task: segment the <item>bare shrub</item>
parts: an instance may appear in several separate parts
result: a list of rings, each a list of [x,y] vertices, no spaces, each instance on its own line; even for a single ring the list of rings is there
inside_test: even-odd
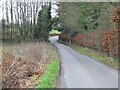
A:
[[[3,83],[3,88],[28,88],[29,86],[30,85],[26,85],[26,80],[28,80],[34,75],[38,75],[39,77],[43,75],[44,71],[49,63],[52,61],[55,55],[55,49],[49,44],[45,42],[37,43],[30,42],[28,43],[23,43],[19,45],[18,44],[19,50],[13,50],[9,52],[3,51],[3,56],[2,69],[3,81],[2,79]]]

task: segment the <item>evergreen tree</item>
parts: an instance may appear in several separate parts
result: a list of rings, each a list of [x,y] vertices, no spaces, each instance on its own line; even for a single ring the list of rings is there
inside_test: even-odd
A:
[[[50,5],[45,5],[41,7],[43,8],[39,11],[37,23],[37,29],[35,31],[35,38],[39,39],[39,41],[47,41],[48,40],[49,32],[51,29],[51,3],[48,4]]]
[[[41,28],[41,22],[42,24],[41,19],[41,9],[38,14],[37,25],[37,26],[34,33],[34,37],[35,39],[39,39],[40,34],[41,30],[42,26]]]

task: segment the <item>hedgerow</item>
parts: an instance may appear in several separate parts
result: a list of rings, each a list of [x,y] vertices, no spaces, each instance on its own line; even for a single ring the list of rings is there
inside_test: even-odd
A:
[[[116,24],[116,26],[114,30],[98,30],[85,34],[80,33],[76,35],[75,35],[74,39],[74,43],[75,43],[81,46],[86,47],[92,48],[97,50],[103,53],[105,53],[109,56],[117,58],[119,54],[118,51],[120,48],[120,41],[118,37],[120,33],[120,7],[115,7],[113,10],[112,18],[112,22]],[[62,33],[59,35],[59,39],[65,41],[69,41],[71,40],[70,36],[64,33]]]

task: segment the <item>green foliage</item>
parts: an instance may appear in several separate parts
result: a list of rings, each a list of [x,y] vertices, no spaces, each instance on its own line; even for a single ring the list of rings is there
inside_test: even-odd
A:
[[[55,29],[59,31],[62,31],[62,28],[59,23],[59,18],[58,17],[54,17],[52,20],[52,29]]]
[[[51,63],[53,64],[50,64],[45,72],[44,76],[42,78],[36,87],[37,90],[39,90],[43,88],[55,88],[56,86],[56,80],[58,75],[60,62],[59,61],[58,59],[55,60]]]
[[[57,30],[51,30],[49,34],[60,34],[61,32]]]
[[[112,10],[115,5],[115,3],[113,4],[114,3],[104,2],[81,2],[77,3],[73,2],[65,2],[67,3],[63,2],[65,3],[59,3],[59,11],[58,9],[59,15],[59,21],[63,28],[64,28],[64,32],[65,30],[76,31],[77,31],[81,33],[88,33],[92,31],[98,30],[102,29],[100,30],[107,30],[114,27],[114,24],[111,22]]]

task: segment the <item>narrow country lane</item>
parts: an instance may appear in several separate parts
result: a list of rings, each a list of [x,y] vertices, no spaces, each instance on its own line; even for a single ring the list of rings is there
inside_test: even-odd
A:
[[[61,57],[61,73],[58,87],[61,88],[118,88],[118,71],[114,69],[113,69],[106,65],[92,59],[87,56],[81,54],[77,52],[68,46],[62,44],[57,42],[58,37],[56,35],[55,37],[51,37],[50,40],[58,49]]]

